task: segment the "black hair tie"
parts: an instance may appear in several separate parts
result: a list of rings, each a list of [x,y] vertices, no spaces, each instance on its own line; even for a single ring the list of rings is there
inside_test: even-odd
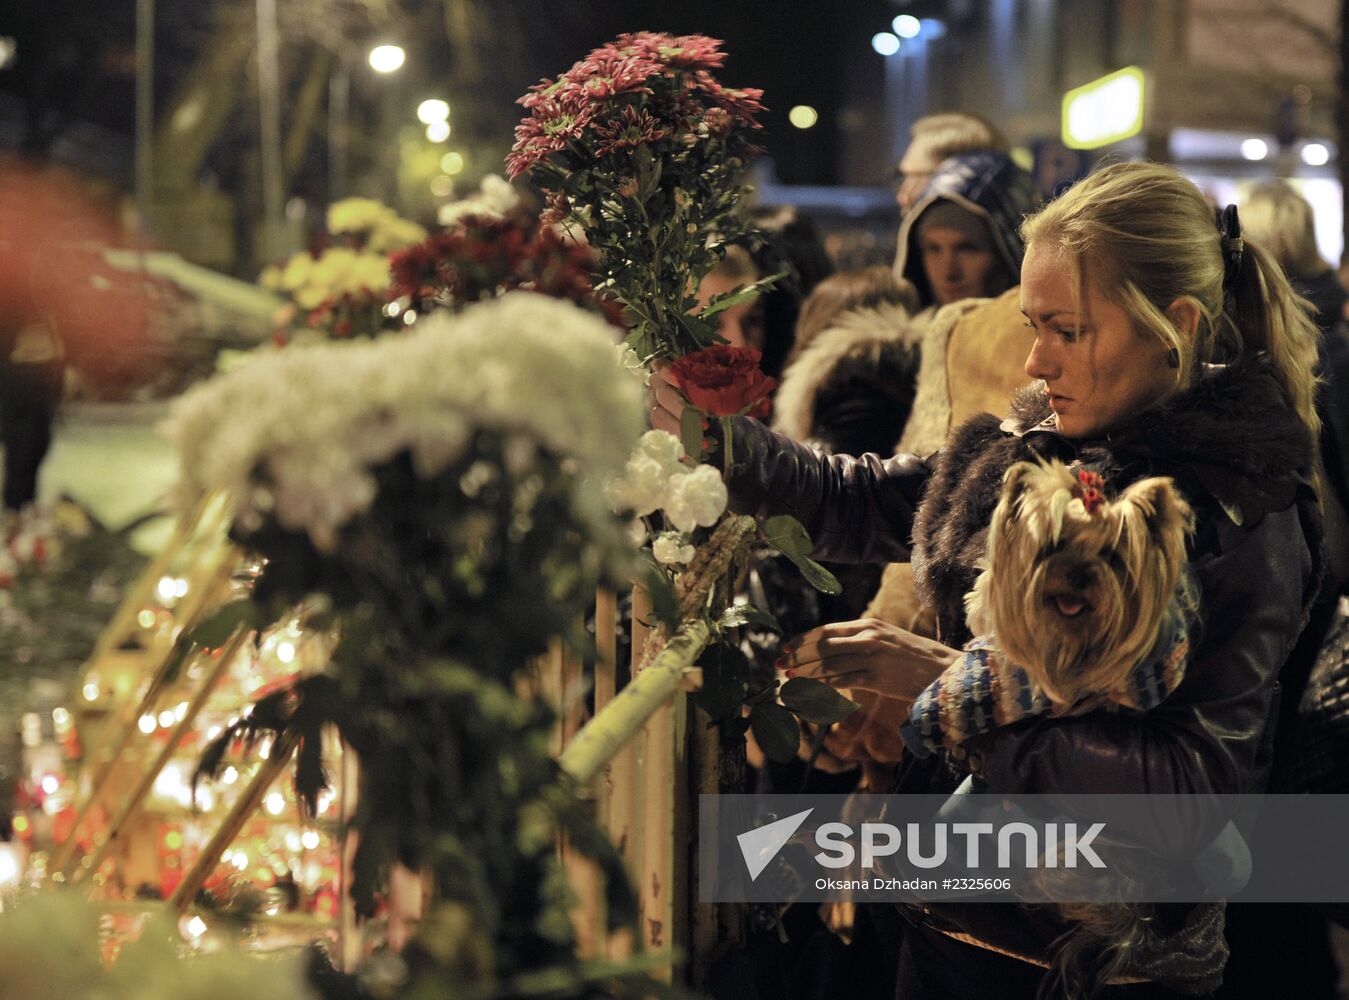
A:
[[[1223,289],[1230,292],[1234,287],[1240,273],[1244,249],[1244,240],[1241,231],[1237,207],[1229,203],[1218,215],[1217,224],[1220,235],[1224,264]]]

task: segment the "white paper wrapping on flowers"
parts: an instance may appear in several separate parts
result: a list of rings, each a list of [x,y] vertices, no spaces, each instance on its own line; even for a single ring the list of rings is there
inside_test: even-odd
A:
[[[319,548],[332,549],[342,526],[371,505],[377,486],[371,471],[407,448],[419,474],[430,478],[458,459],[475,428],[488,428],[513,434],[507,457],[527,464],[536,444],[577,461],[583,473],[575,500],[578,516],[598,530],[612,530],[614,520],[601,484],[621,470],[643,427],[642,383],[614,362],[613,329],[597,316],[569,303],[528,292],[514,292],[455,314],[433,314],[411,330],[366,341],[329,343],[284,349],[192,389],[176,402],[165,428],[180,454],[179,503],[186,507],[204,493],[221,489],[231,498],[236,519],[247,531],[272,514],[284,528],[306,531]]]

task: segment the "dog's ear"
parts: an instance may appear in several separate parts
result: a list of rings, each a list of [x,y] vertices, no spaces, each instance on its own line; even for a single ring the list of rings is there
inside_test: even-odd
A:
[[[1162,544],[1170,550],[1183,549],[1186,537],[1194,531],[1194,516],[1191,508],[1170,477],[1152,477],[1130,485],[1119,498],[1137,509],[1156,544]]]

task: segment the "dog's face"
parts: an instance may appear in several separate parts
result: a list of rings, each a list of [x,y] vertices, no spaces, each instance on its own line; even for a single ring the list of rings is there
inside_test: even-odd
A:
[[[1054,703],[1069,707],[1085,695],[1114,688],[1154,644],[1185,561],[1185,539],[1193,527],[1193,514],[1169,478],[1152,478],[1133,484],[1115,501],[1107,498],[1098,475],[1071,471],[1060,462],[1044,464],[1020,463],[1009,469],[990,525],[985,566],[966,600],[970,628],[976,633],[992,634],[998,647],[1014,663],[1023,667]]]

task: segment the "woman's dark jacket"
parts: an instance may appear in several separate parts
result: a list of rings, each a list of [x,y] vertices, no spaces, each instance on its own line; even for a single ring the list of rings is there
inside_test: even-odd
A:
[[[821,456],[746,419],[737,420],[734,430],[737,454],[746,457],[730,481],[735,508],[793,514],[809,529],[818,557],[841,561],[913,561],[919,590],[937,613],[941,639],[954,647],[969,639],[963,608],[1007,466],[1036,456],[1083,462],[1102,471],[1113,492],[1149,475],[1172,476],[1195,510],[1198,525],[1189,555],[1201,589],[1200,632],[1183,682],[1164,703],[1146,714],[1096,712],[1075,717],[1035,719],[994,731],[967,744],[962,758],[993,790],[1006,793],[1244,793],[1261,791],[1268,776],[1279,671],[1301,631],[1321,573],[1321,520],[1311,485],[1315,450],[1309,433],[1290,408],[1272,368],[1260,359],[1211,370],[1196,387],[1141,415],[1103,440],[1073,441],[1058,434],[1042,391],[1022,390],[1007,421],[983,414],[955,430],[943,451],[932,457]],[[1023,956],[1043,953],[1055,927],[1003,916],[1000,906],[944,907],[948,923]]]
[[[1183,682],[1167,701],[1145,716],[1099,713],[1067,718],[1042,718],[999,730],[980,745],[975,761],[984,779],[1001,792],[1231,793],[1261,790],[1267,762],[1262,756],[1279,670],[1300,631],[1320,573],[1320,521],[1310,485],[1315,452],[1309,434],[1286,403],[1275,374],[1263,361],[1216,369],[1196,386],[1100,441],[1077,442],[1057,434],[1042,396],[1023,393],[1010,420],[979,416],[955,431],[946,449],[931,458],[821,457],[744,419],[734,429],[737,452],[749,460],[731,481],[736,507],[794,514],[809,530],[819,557],[840,561],[901,561],[913,557],[918,585],[936,611],[942,640],[955,647],[969,638],[961,601],[972,583],[1003,473],[1011,463],[1039,456],[1083,461],[1103,470],[1113,491],[1151,474],[1172,476],[1194,507],[1198,525],[1191,559],[1200,584],[1202,634]]]

